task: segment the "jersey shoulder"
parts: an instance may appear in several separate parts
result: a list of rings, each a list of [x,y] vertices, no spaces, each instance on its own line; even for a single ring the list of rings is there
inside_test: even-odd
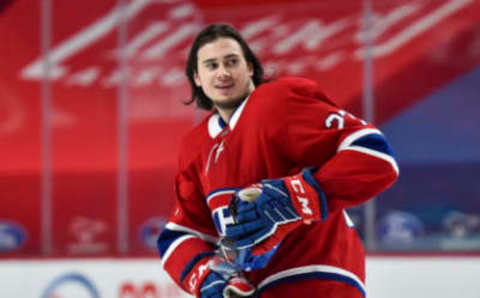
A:
[[[284,77],[267,82],[259,86],[254,93],[256,97],[262,97],[261,101],[266,105],[273,106],[273,107],[283,103],[296,102],[300,101],[306,103],[305,99],[309,99],[315,101],[322,101],[330,105],[337,106],[335,102],[328,98],[322,91],[320,86],[316,81],[300,77]]]

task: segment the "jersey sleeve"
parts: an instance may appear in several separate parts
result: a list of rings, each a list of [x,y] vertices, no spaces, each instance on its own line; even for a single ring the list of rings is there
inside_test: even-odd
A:
[[[281,112],[287,120],[283,126],[275,132],[274,140],[281,140],[286,136],[288,140],[278,141],[277,145],[292,164],[302,167],[312,167],[315,171],[313,176],[320,186],[323,193],[321,205],[325,210],[321,210],[324,219],[332,212],[361,204],[387,188],[397,179],[399,171],[393,152],[385,137],[380,130],[363,120],[340,108],[322,94],[317,85],[313,81],[305,80],[296,82],[295,88],[288,93]]]
[[[196,265],[213,255],[218,238],[204,197],[199,189],[199,185],[195,177],[195,173],[192,165],[184,166],[181,161],[180,165],[181,169],[175,180],[176,205],[164,229],[160,235],[157,242],[158,249],[161,259],[161,264],[163,268],[180,287],[191,294],[192,284],[196,280],[188,280],[192,274],[189,274]]]

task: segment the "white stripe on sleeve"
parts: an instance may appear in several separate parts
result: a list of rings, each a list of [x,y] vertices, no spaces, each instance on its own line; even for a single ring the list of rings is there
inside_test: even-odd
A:
[[[215,237],[195,230],[184,226],[182,226],[172,222],[168,222],[166,225],[166,228],[173,231],[179,231],[184,232],[195,235],[196,236],[205,241],[216,244],[219,240],[218,237]]]
[[[185,241],[192,238],[196,238],[194,236],[190,235],[184,235],[175,240],[168,248],[167,250],[161,259],[161,266],[163,269],[166,262],[169,257],[178,246]]]

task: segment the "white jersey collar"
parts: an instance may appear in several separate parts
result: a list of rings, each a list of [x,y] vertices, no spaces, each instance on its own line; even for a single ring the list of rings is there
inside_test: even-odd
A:
[[[224,122],[223,121],[218,113],[218,112],[211,116],[208,122],[208,129],[209,135],[213,138],[217,137],[219,133],[223,130],[224,127],[222,127],[221,122]],[[229,124],[230,130],[234,129],[250,96],[243,101],[239,107],[235,110],[230,118]]]
[[[219,122],[220,121],[220,117],[218,113],[214,113],[209,119],[208,124],[208,131],[211,138],[214,138],[223,130]]]

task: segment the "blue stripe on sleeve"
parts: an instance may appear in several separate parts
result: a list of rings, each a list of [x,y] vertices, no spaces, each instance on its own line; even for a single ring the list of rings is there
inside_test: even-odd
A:
[[[367,135],[362,137],[354,141],[350,146],[358,146],[366,148],[380,152],[391,156],[394,157],[394,153],[393,150],[386,140],[382,135],[378,134],[369,134]]]
[[[173,242],[179,238],[183,236],[188,234],[188,233],[180,231],[173,231],[168,229],[164,229],[157,239],[157,247],[161,258],[163,256]]]
[[[183,281],[188,274],[199,261],[204,258],[207,257],[213,256],[215,253],[212,251],[205,251],[207,252],[203,252],[195,256],[185,267],[182,271],[180,277],[180,281],[183,282]]]

